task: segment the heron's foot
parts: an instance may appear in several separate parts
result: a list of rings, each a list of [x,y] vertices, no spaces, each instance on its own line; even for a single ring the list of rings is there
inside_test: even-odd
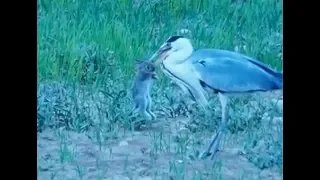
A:
[[[212,160],[210,161],[215,161],[218,155],[216,154],[220,151],[219,150],[218,148],[215,152],[214,150],[214,153],[211,153],[210,159]]]
[[[212,152],[208,151],[210,152],[206,151],[204,152],[199,155],[199,159],[205,159],[209,157],[211,157],[211,160],[214,160],[215,156],[216,156],[217,152],[222,151],[217,148],[214,152]]]
[[[209,152],[205,152],[207,151],[204,152],[199,155],[199,159],[205,159],[211,155],[211,153]]]

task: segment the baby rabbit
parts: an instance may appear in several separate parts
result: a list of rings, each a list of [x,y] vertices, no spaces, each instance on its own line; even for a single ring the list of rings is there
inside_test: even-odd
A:
[[[151,105],[152,99],[151,101],[150,91],[154,80],[158,79],[158,77],[155,71],[155,65],[150,62],[144,61],[137,61],[136,68],[136,73],[135,78],[133,82],[132,89],[132,97],[135,104],[135,106],[132,112],[132,113],[136,113],[139,112],[143,115],[144,115],[149,119],[156,119],[156,118],[155,114],[151,111]]]

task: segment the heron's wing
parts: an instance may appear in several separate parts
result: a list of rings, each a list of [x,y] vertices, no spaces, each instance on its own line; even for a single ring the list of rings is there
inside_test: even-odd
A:
[[[195,51],[189,59],[192,63],[195,70],[198,74],[201,81],[202,85],[207,86],[218,91],[225,92],[240,92],[261,91],[265,91],[282,88],[282,79],[280,79],[279,73],[276,72],[262,63],[249,57],[247,57],[237,53],[227,51],[211,49],[203,49],[201,50]]]

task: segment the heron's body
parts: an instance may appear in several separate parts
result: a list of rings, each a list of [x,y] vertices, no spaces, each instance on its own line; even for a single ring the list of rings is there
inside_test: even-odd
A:
[[[234,94],[249,93],[263,91],[269,91],[282,89],[282,73],[277,72],[261,62],[257,60],[239,53],[225,50],[215,49],[201,49],[194,51],[192,44],[189,40],[181,36],[172,36],[163,44],[159,50],[153,57],[160,54],[161,55],[156,62],[156,65],[160,60],[160,66],[163,72],[180,86],[184,91],[189,93],[197,103],[204,106],[208,105],[205,95],[205,90],[211,89],[216,93],[218,93],[220,102],[222,107],[222,122],[218,130],[217,135],[212,137],[211,143],[206,152],[207,154],[214,145],[215,145],[213,156],[218,147],[227,119],[227,112],[226,108],[228,101],[226,94]]]
[[[200,75],[199,79],[201,82],[202,86],[207,86],[217,92],[226,93],[241,93],[259,91],[267,91],[281,89],[282,87],[282,73],[277,72],[258,61],[254,59],[244,55],[230,51],[214,49],[202,49],[194,52],[188,59],[188,61],[191,61],[194,68]]]
[[[184,92],[188,92],[192,98],[200,104],[205,105],[208,103],[205,97],[205,89],[211,89],[216,93],[233,94],[275,90],[282,89],[282,73],[277,72],[257,60],[239,53],[217,49],[199,49],[201,50],[193,51],[190,55],[186,54],[185,55],[186,60],[181,63],[176,63],[164,60],[160,66],[163,72],[177,83]]]

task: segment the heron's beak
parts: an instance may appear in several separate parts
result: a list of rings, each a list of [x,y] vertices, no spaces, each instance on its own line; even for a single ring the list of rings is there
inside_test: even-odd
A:
[[[150,59],[151,62],[154,62],[155,65],[158,65],[160,62],[161,64],[161,62],[168,51],[171,50],[172,46],[168,43],[166,43],[162,45],[156,53],[154,53]]]

